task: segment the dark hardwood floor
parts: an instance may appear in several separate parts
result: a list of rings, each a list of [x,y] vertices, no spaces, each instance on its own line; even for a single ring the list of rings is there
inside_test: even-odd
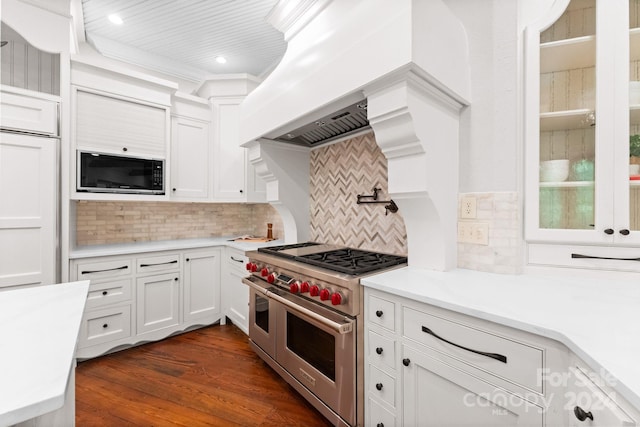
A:
[[[76,423],[77,427],[92,426],[288,426],[326,427],[331,425],[251,350],[245,334],[231,324],[223,326],[215,325],[79,363],[76,372]]]

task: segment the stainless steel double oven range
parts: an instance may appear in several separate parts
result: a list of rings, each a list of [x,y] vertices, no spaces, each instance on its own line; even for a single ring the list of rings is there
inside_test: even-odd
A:
[[[253,350],[330,421],[337,426],[351,426],[362,425],[364,421],[363,358],[363,294],[360,283],[362,277],[388,269],[406,265],[407,258],[399,256],[312,242],[267,247],[246,253],[249,259],[247,269],[251,274],[242,281],[250,287],[249,337]]]

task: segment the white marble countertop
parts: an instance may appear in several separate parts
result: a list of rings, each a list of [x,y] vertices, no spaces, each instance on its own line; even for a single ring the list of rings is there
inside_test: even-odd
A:
[[[208,247],[222,246],[235,248],[244,251],[256,250],[260,247],[284,244],[282,240],[275,240],[268,242],[256,242],[234,241],[237,236],[229,236],[227,237],[199,238],[200,239],[183,239],[159,241],[150,241],[130,243],[95,245],[77,247],[70,251],[69,259],[78,259],[98,256],[121,255],[169,250],[177,250]]]
[[[64,398],[71,370],[75,367],[75,349],[88,289],[89,281],[83,281],[35,287],[0,292],[0,388],[0,426],[12,425],[58,409],[64,405]]]
[[[372,288],[491,321],[553,339],[564,344],[599,373],[607,373],[607,379],[613,378],[612,387],[640,411],[640,285],[636,282],[623,282],[614,280],[516,275],[501,275],[461,269],[447,272],[437,272],[407,267],[362,279],[363,285]]]

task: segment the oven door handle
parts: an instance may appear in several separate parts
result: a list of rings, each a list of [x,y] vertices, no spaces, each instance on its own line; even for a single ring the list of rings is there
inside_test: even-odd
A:
[[[351,333],[353,330],[353,322],[345,319],[345,323],[338,323],[331,320],[304,307],[300,306],[261,286],[254,283],[247,278],[243,278],[242,282],[269,298],[274,300],[303,315],[313,319],[330,328],[341,335]]]

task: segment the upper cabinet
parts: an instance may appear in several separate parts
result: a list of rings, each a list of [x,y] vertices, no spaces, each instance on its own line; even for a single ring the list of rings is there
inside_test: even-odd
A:
[[[629,259],[639,256],[632,248],[640,243],[640,175],[630,148],[637,137],[638,156],[640,149],[640,128],[640,0],[566,0],[554,2],[546,16],[526,29],[525,64],[525,112],[526,198],[525,221],[530,265],[558,265],[586,268],[639,271]]]

